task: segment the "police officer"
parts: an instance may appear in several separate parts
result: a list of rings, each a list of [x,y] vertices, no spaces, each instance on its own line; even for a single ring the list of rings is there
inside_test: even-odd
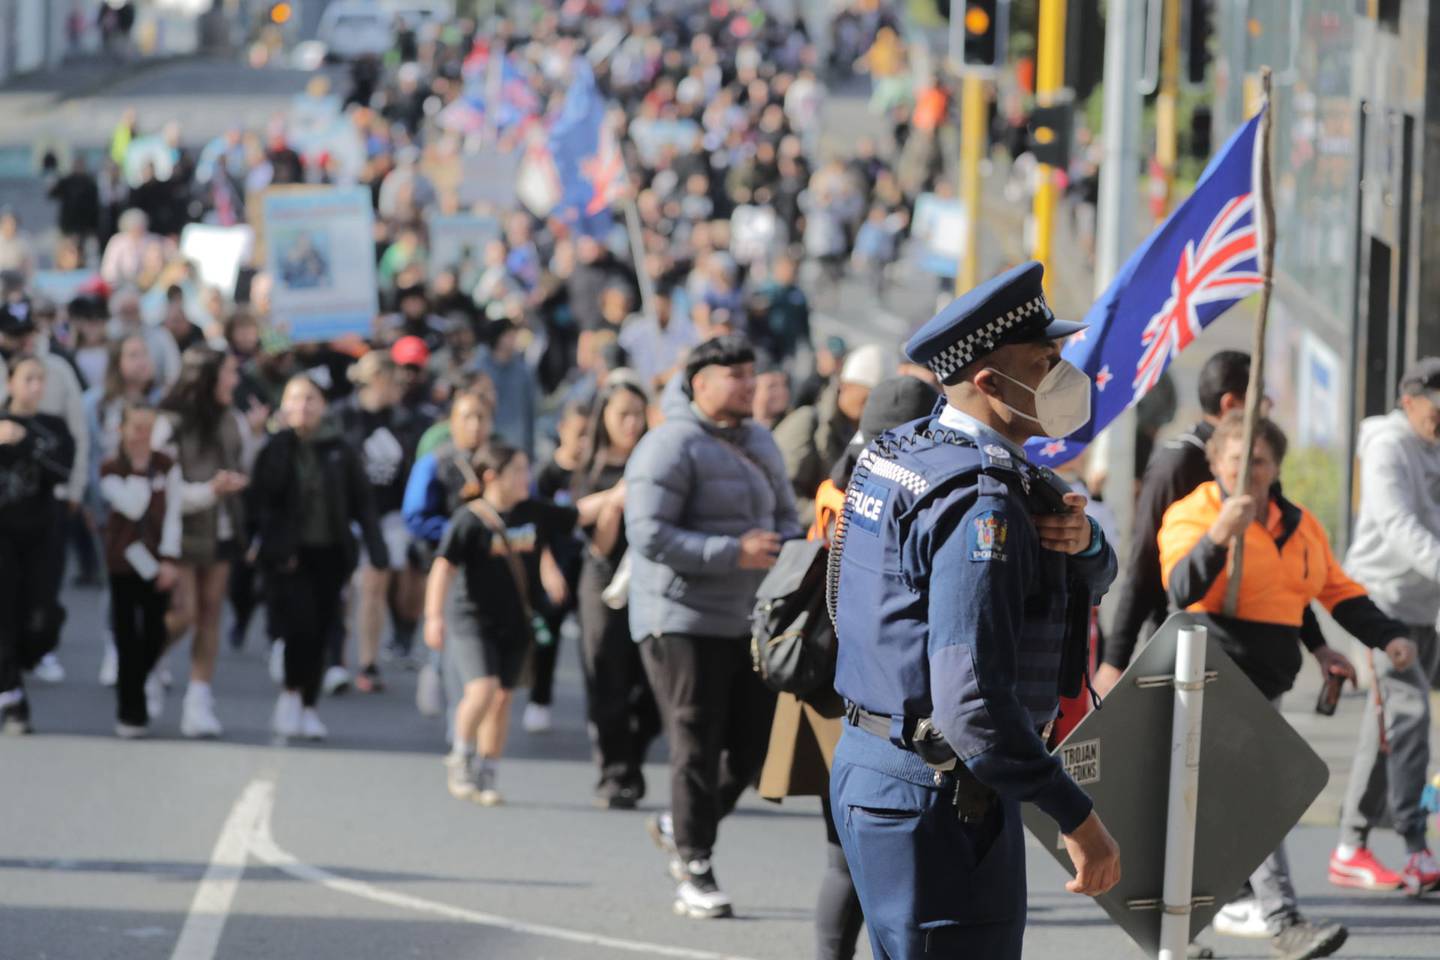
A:
[[[1042,266],[1033,262],[1013,269],[952,302],[910,339],[905,352],[937,374],[946,400],[932,415],[881,435],[865,449],[849,487],[838,546],[832,553],[830,590],[840,643],[836,687],[846,702],[847,722],[834,758],[831,786],[835,819],[860,898],[877,960],[929,957],[1019,960],[1027,910],[1020,801],[1033,802],[1058,823],[1077,873],[1067,890],[1098,896],[1120,880],[1119,851],[1087,798],[1045,746],[1060,695],[1075,695],[1085,681],[1087,616],[1116,576],[1115,554],[1083,511],[1084,499],[1026,460],[1022,444],[1033,436],[1065,436],[1089,420],[1090,380],[1061,357],[1059,341],[1084,326],[1054,319],[1041,290]]]

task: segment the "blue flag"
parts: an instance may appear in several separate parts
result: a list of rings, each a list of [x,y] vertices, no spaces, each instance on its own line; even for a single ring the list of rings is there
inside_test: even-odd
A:
[[[560,199],[556,209],[560,216],[582,233],[598,237],[608,233],[612,220],[610,208],[618,190],[625,180],[624,164],[614,133],[606,129],[605,118],[606,108],[587,59],[578,56],[574,63],[574,72],[560,116],[550,132],[548,145],[560,186]]]
[[[1138,247],[1085,318],[1090,327],[1068,339],[1062,355],[1092,378],[1092,414],[1090,422],[1065,439],[1032,441],[1026,451],[1034,462],[1055,467],[1077,457],[1101,430],[1154,387],[1172,360],[1193,343],[1201,331],[1235,303],[1261,289],[1263,280],[1258,267],[1256,151],[1259,113],[1234,134],[1206,168],[1190,197]]]

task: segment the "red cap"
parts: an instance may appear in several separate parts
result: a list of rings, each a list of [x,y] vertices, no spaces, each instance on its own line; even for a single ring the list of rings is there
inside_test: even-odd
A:
[[[409,335],[401,338],[394,343],[391,349],[391,356],[395,363],[404,366],[425,366],[430,356],[430,352],[424,341],[419,336]]]
[[[87,280],[77,288],[77,294],[97,297],[108,301],[112,293],[112,287],[98,274]]]

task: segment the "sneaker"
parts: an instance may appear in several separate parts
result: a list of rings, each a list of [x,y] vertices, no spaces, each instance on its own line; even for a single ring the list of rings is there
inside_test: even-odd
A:
[[[672,865],[672,875],[674,864],[678,863],[678,849],[675,842],[673,831],[673,821],[669,811],[646,818],[646,829],[655,845],[670,858]]]
[[[281,639],[273,642],[270,648],[268,666],[269,677],[276,686],[283,686],[285,682],[285,641]]]
[[[1427,849],[1410,855],[1400,875],[1406,893],[1414,898],[1427,892],[1440,888],[1440,867],[1428,849]]]
[[[277,737],[288,740],[297,738],[301,735],[303,706],[298,692],[283,691],[277,699],[272,718],[272,728]]]
[[[163,715],[166,703],[166,690],[157,672],[153,671],[146,679],[144,690],[149,721],[153,723]]]
[[[27,735],[33,733],[33,727],[30,721],[30,713],[28,701],[21,693],[17,699],[12,699],[0,708],[0,735]]]
[[[1328,879],[1331,884],[1342,887],[1369,890],[1396,890],[1402,886],[1402,877],[1381,864],[1366,847],[1358,847],[1350,857],[1342,857],[1339,849],[1333,852],[1329,862]]]
[[[197,687],[192,685],[187,691],[183,703],[180,731],[186,738],[216,738],[222,735],[223,729],[214,711],[213,697],[208,687]]]
[[[300,729],[299,734],[302,739],[313,741],[324,741],[328,736],[328,730],[318,716],[318,714],[314,708],[303,708],[300,717]]]
[[[1311,960],[1332,955],[1342,947],[1348,938],[1348,929],[1337,923],[1326,923],[1316,924],[1295,916],[1272,940],[1272,954],[1280,960]]]
[[[128,740],[134,740],[143,739],[148,736],[148,726],[128,724],[122,722],[115,725],[115,733],[118,738]]]
[[[473,768],[473,758],[452,752],[444,758],[447,789],[451,796],[457,799],[472,800],[477,792],[475,772]]]
[[[497,806],[503,804],[503,798],[497,788],[498,773],[493,767],[481,767],[476,770],[475,777],[476,792],[472,798],[479,805],[489,807]]]
[[[344,694],[349,690],[351,683],[351,675],[345,667],[338,665],[330,666],[325,672],[322,681],[322,690],[326,696],[336,696]]]
[[[551,707],[531,702],[526,705],[522,719],[522,726],[525,732],[532,734],[541,734],[551,732],[552,726]]]
[[[1248,898],[1227,903],[1213,918],[1212,925],[1215,932],[1226,936],[1265,939],[1273,936],[1258,900],[1252,898]]]
[[[709,859],[697,859],[678,865],[683,875],[677,886],[673,908],[677,915],[694,919],[710,919],[734,916],[730,899],[717,885]]]
[[[642,791],[633,785],[608,782],[596,789],[594,801],[596,806],[602,809],[619,810],[634,810],[642,796]]]
[[[53,652],[44,655],[32,671],[35,678],[48,684],[57,684],[64,681],[66,674],[64,668]]]
[[[162,662],[155,668],[154,672],[159,678],[164,688],[168,691],[173,687],[173,676],[169,668]]]
[[[372,664],[359,671],[355,678],[355,686],[358,692],[369,694],[381,692],[386,688],[377,666]]]
[[[118,680],[118,654],[114,644],[113,638],[107,638],[104,648],[101,665],[99,671],[98,682],[103,686],[113,688]]]

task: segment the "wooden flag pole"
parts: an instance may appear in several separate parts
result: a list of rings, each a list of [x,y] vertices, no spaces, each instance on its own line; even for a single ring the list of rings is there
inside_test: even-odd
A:
[[[1239,495],[1249,489],[1253,448],[1263,392],[1267,321],[1273,284],[1275,240],[1275,217],[1272,172],[1272,136],[1273,120],[1272,75],[1269,67],[1262,67],[1260,73],[1264,110],[1258,131],[1257,176],[1259,199],[1255,212],[1262,284],[1255,328],[1244,414],[1243,449],[1240,473],[1236,490],[1230,491],[1231,495]],[[1245,531],[1241,531],[1232,541],[1228,580],[1223,609],[1226,616],[1236,616],[1243,569]],[[1257,504],[1257,519],[1263,523],[1266,515],[1265,504]]]

